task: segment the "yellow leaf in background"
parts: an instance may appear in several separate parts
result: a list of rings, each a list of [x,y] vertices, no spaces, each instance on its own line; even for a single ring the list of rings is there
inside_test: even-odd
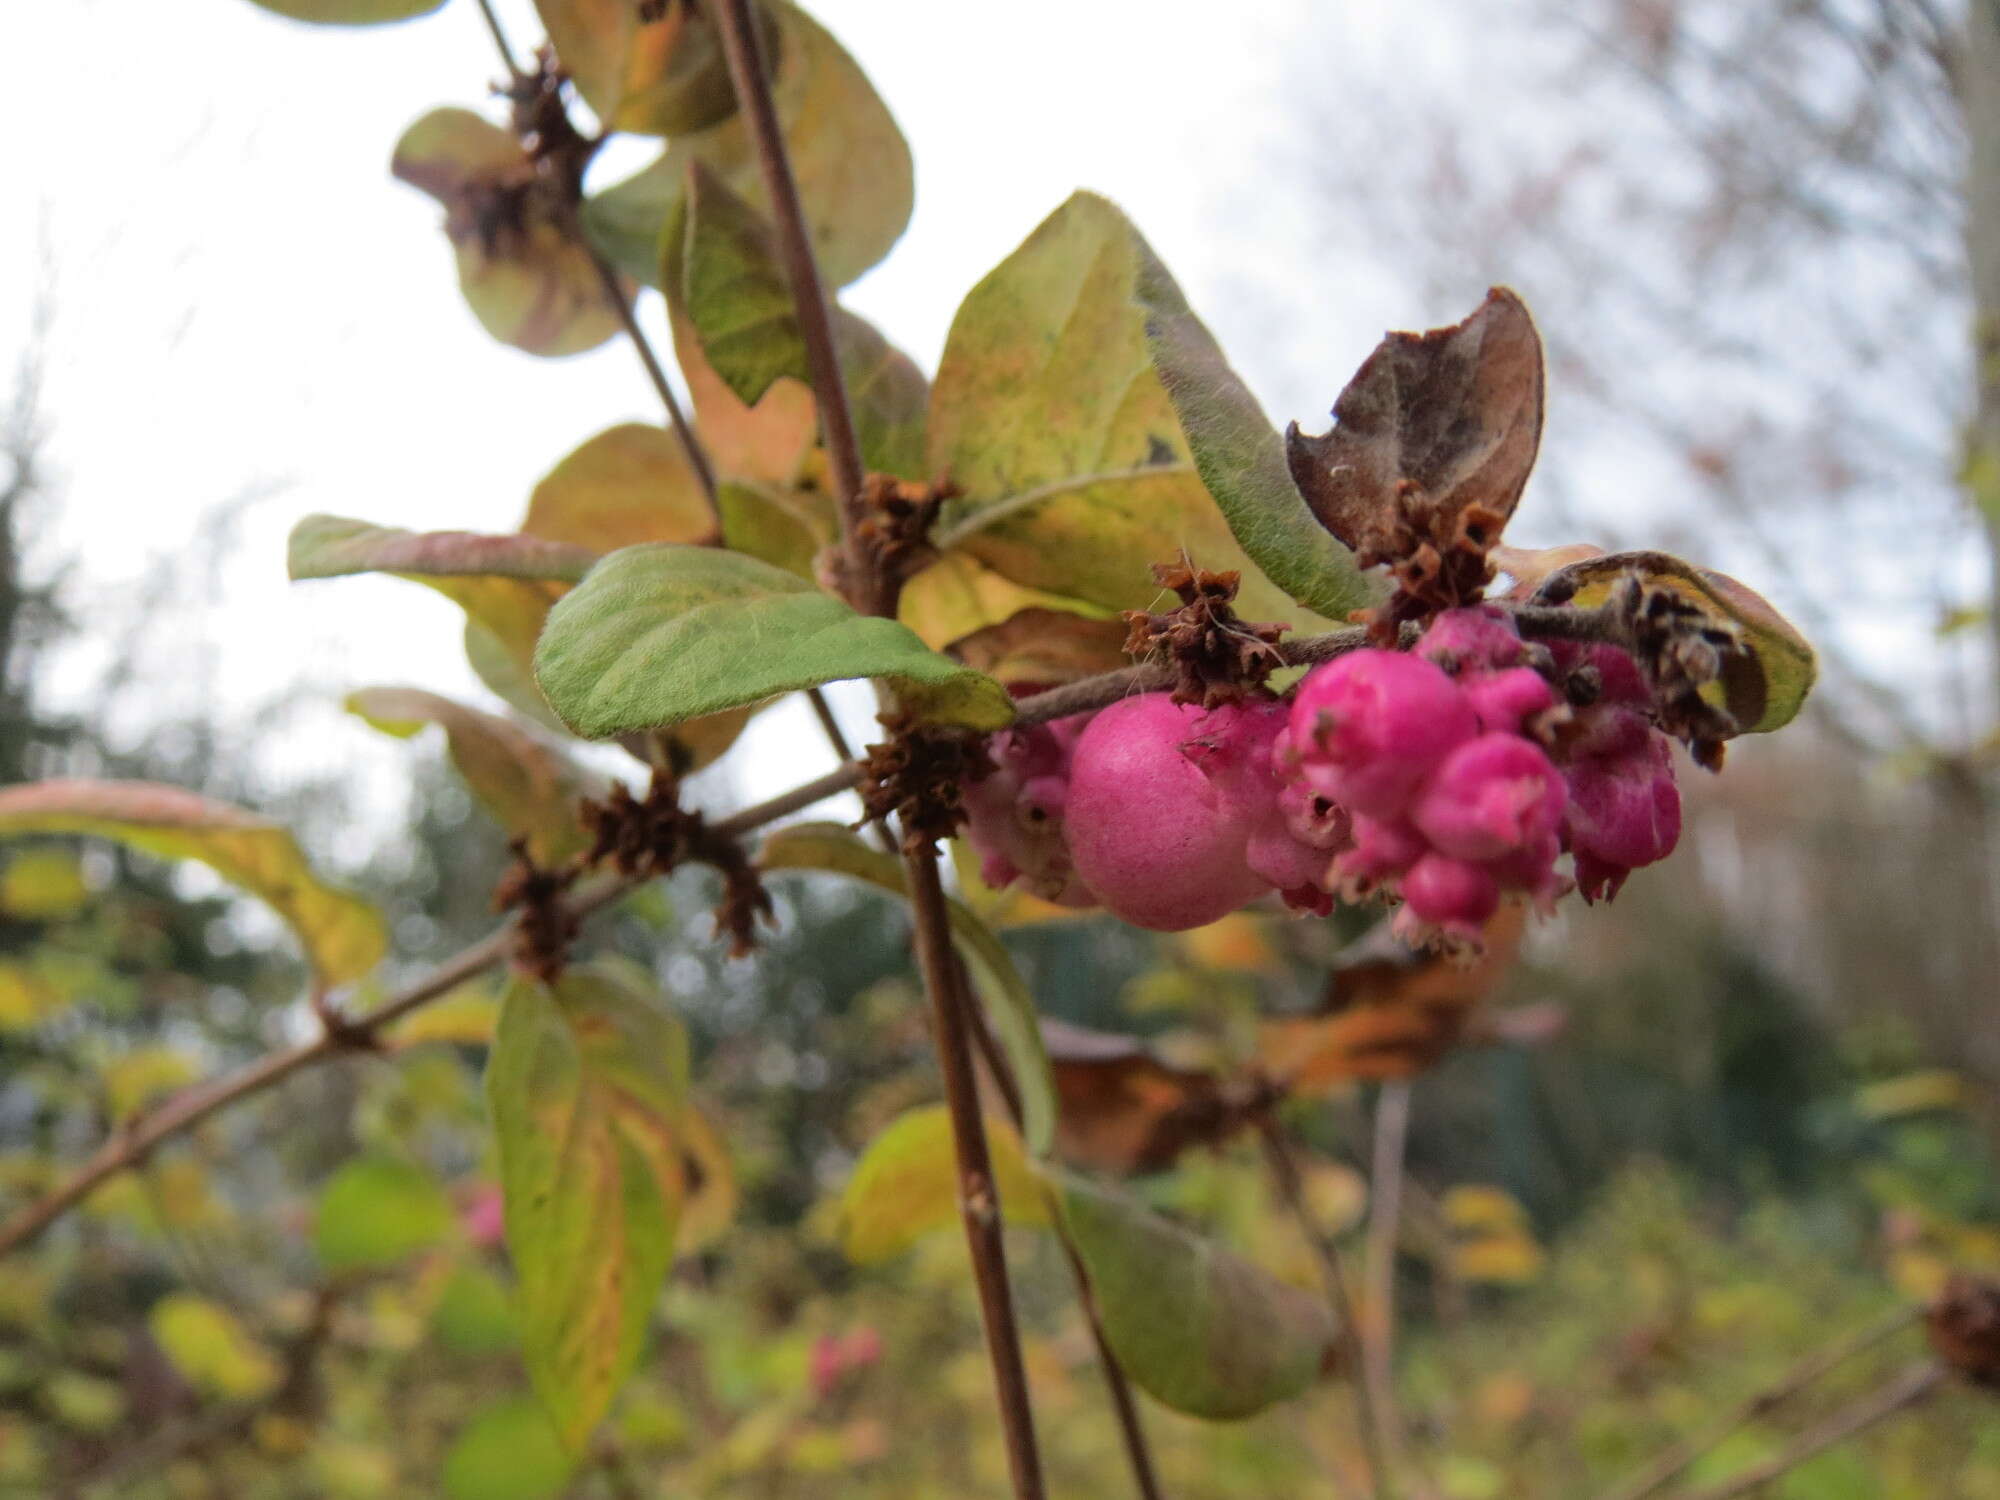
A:
[[[490,1045],[499,1012],[498,996],[480,986],[467,985],[446,995],[436,1002],[410,1015],[388,1030],[384,1045],[396,1050],[432,1043],[467,1045]]]
[[[183,1052],[163,1045],[137,1048],[113,1060],[103,1070],[103,1081],[112,1114],[121,1119],[129,1117],[157,1099],[191,1083],[200,1074],[196,1063]]]
[[[1498,1186],[1468,1184],[1456,1186],[1446,1191],[1441,1201],[1441,1210],[1448,1224],[1457,1231],[1494,1233],[1522,1230],[1528,1221],[1527,1213],[1517,1199]]]
[[[1460,1280],[1473,1283],[1506,1286],[1525,1285],[1539,1276],[1546,1262],[1546,1254],[1532,1238],[1524,1234],[1495,1234],[1477,1238],[1455,1246],[1452,1252],[1452,1269]]]
[[[1280,960],[1269,940],[1264,919],[1239,911],[1208,925],[1180,934],[1177,941],[1191,961],[1205,968],[1261,973],[1273,973]]]
[[[1487,1378],[1478,1385],[1473,1394],[1473,1407],[1481,1421],[1496,1426],[1511,1427],[1527,1416],[1533,1407],[1536,1391],[1534,1381],[1519,1371],[1505,1371]]]
[[[1306,1166],[1303,1185],[1306,1202],[1315,1223],[1331,1233],[1337,1234],[1356,1226],[1362,1218],[1368,1199],[1367,1183],[1360,1173],[1339,1163],[1315,1161]]]
[[[1872,1120],[1886,1120],[1931,1110],[1957,1110],[1965,1103],[1964,1081],[1960,1075],[1948,1069],[1925,1069],[1868,1085],[1859,1090],[1856,1097],[1856,1108],[1863,1117]]]
[[[74,916],[87,903],[90,892],[79,863],[69,852],[53,849],[37,849],[14,855],[0,875],[0,909],[12,916],[32,921],[56,920]]]
[[[892,1259],[934,1230],[956,1222],[959,1215],[956,1157],[948,1114],[943,1106],[925,1106],[903,1115],[873,1141],[859,1161],[842,1197],[842,1241],[847,1257],[857,1265],[873,1265]],[[1047,1194],[1032,1173],[1017,1133],[1002,1121],[988,1117],[987,1126],[994,1175],[1004,1213],[1009,1223],[1038,1225],[1048,1223]]]
[[[192,1293],[178,1292],[169,1294],[154,1305],[148,1321],[151,1332],[170,1362],[195,1386],[205,1392],[229,1400],[253,1400],[274,1390],[283,1375],[276,1357],[244,1329],[228,1308]]]
[[[30,1030],[63,1007],[62,997],[25,965],[0,962],[0,1033],[16,1033]]]
[[[1914,1301],[1928,1303],[1940,1293],[1951,1274],[1951,1265],[1944,1257],[1929,1249],[1905,1248],[1891,1251],[1886,1268],[1889,1281],[1900,1293]]]

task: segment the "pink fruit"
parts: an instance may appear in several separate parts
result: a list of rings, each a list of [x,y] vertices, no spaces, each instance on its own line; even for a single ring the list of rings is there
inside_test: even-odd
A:
[[[1354,819],[1354,846],[1337,857],[1334,866],[1335,875],[1358,894],[1364,893],[1403,873],[1427,852],[1428,846],[1423,836],[1407,822],[1363,817]]]
[[[1529,652],[1507,611],[1492,605],[1476,605],[1447,611],[1435,617],[1417,644],[1416,654],[1456,676],[1472,673],[1495,672],[1522,664]]]
[[[1204,709],[1177,705],[1163,692],[1130,697],[1097,713],[1076,743],[1064,823],[1076,875],[1113,913],[1138,926],[1173,932],[1207,924],[1267,892],[1274,882],[1250,868],[1248,849],[1260,781],[1268,794],[1269,816],[1279,817],[1266,723],[1275,732],[1276,720],[1253,709]]]
[[[1396,652],[1361,649],[1315,669],[1298,687],[1291,710],[1287,744],[1310,787],[1353,812],[1380,817],[1396,817],[1422,780],[1452,748],[1474,735],[1478,725],[1471,705],[1450,677],[1432,663]]]
[[[1472,705],[1483,732],[1522,733],[1530,720],[1557,706],[1557,699],[1553,688],[1546,678],[1531,668],[1515,667],[1491,673],[1463,678],[1460,685]]]
[[[981,878],[998,890],[1017,883],[1040,898],[1075,908],[1098,904],[1089,889],[1076,878],[1064,834],[1071,752],[1087,718],[1080,715],[1046,724],[994,734],[988,747],[996,769],[963,789],[968,839],[981,858]]]
[[[1481,865],[1431,852],[1419,859],[1401,879],[1407,912],[1417,920],[1468,940],[1477,940],[1485,924],[1499,907],[1500,887],[1494,876]]]
[[[1511,733],[1486,733],[1461,745],[1450,754],[1427,783],[1413,805],[1412,820],[1436,850],[1459,859],[1486,860],[1530,849],[1560,827],[1565,799],[1564,783],[1546,754],[1536,744]]]
[[[1681,806],[1673,769],[1670,740],[1650,729],[1641,749],[1616,756],[1596,756],[1578,760],[1565,769],[1569,796],[1563,833],[1575,857],[1577,885],[1587,901],[1615,896],[1632,869],[1664,858],[1676,846],[1681,828]]]

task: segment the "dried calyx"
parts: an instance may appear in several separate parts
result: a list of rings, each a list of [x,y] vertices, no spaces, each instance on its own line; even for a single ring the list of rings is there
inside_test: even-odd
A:
[[[701,813],[685,809],[680,803],[678,779],[666,771],[656,771],[644,798],[635,797],[622,783],[615,784],[605,800],[582,799],[579,817],[593,842],[580,861],[585,869],[608,864],[627,878],[648,879],[664,876],[688,861],[710,865],[723,877],[723,894],[715,914],[718,928],[731,935],[731,955],[738,958],[752,951],[758,919],[770,919],[773,907],[753,864],[737,840],[715,833]]]
[[[937,554],[928,537],[942,505],[962,492],[952,481],[914,482],[879,473],[867,475],[859,498],[857,519],[845,541],[822,552],[815,567],[820,585],[863,612],[892,617],[904,582],[937,559]]]
[[[1180,607],[1166,612],[1126,611],[1123,616],[1129,628],[1124,650],[1137,661],[1168,665],[1173,672],[1172,702],[1210,708],[1241,701],[1263,685],[1283,661],[1275,646],[1288,627],[1281,624],[1248,622],[1238,619],[1232,606],[1239,587],[1240,573],[1199,570],[1185,554],[1178,563],[1153,565],[1155,581],[1181,598]]]
[[[965,786],[992,773],[995,765],[980,736],[968,731],[922,724],[904,714],[884,714],[880,720],[891,733],[887,741],[865,747],[863,779],[857,789],[869,819],[883,823],[892,814],[900,826],[902,848],[913,853],[951,835],[966,821]]]

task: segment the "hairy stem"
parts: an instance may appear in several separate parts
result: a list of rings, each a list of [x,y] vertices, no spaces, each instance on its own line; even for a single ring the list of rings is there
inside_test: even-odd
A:
[[[1820,1453],[1856,1435],[1871,1426],[1930,1397],[1944,1381],[1946,1371],[1939,1362],[1928,1360],[1913,1364],[1877,1390],[1836,1411],[1823,1422],[1805,1432],[1771,1458],[1714,1487],[1691,1494],[1687,1500],[1732,1500],[1752,1493]]]
[[[1305,1199],[1303,1180],[1291,1147],[1277,1122],[1267,1117],[1259,1126],[1268,1166],[1279,1195],[1318,1258],[1322,1281],[1336,1317],[1341,1354],[1355,1397],[1359,1431],[1375,1500],[1395,1500],[1394,1484],[1381,1439],[1381,1425],[1377,1412],[1343,1257],[1334,1238],[1316,1222]]]
[[[1744,1426],[1763,1417],[1841,1365],[1915,1324],[1923,1310],[1915,1304],[1903,1307],[1875,1323],[1848,1334],[1799,1361],[1775,1381],[1734,1406],[1711,1427],[1668,1448],[1644,1469],[1606,1493],[1602,1500],[1644,1500],[1659,1493],[1696,1462]]]
[[[916,933],[917,957],[932,1007],[936,1045],[953,1132],[958,1171],[960,1209],[973,1264],[1014,1492],[1019,1500],[1042,1500],[1045,1491],[1006,1267],[1000,1203],[974,1075],[966,1001],[948,931],[946,909],[934,850],[928,846],[905,851],[904,860]]]

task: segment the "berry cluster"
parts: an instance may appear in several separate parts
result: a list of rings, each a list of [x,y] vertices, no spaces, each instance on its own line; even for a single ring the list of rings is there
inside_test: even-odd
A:
[[[1358,650],[1313,670],[1287,699],[1266,696],[1206,709],[1177,703],[1165,692],[1134,696],[1098,712],[997,735],[990,748],[997,770],[965,791],[968,831],[990,885],[1018,884],[1064,906],[1102,906],[1135,925],[1167,931],[1203,925],[1276,890],[1293,909],[1324,914],[1339,897],[1399,896],[1404,936],[1473,939],[1509,893],[1547,908],[1566,887],[1556,862],[1567,849],[1585,899],[1613,896],[1631,869],[1664,857],[1679,837],[1679,803],[1667,738],[1651,724],[1647,687],[1632,657],[1614,647],[1563,643],[1550,651],[1524,643],[1504,609],[1480,604],[1439,614],[1411,652]]]

